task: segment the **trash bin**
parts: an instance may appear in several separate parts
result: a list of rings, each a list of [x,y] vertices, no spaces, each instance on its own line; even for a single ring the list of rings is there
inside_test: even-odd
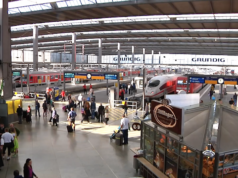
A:
[[[133,162],[133,168],[137,170],[135,171],[138,172],[138,170],[140,167],[140,163],[137,158],[141,157],[143,155],[134,155]]]
[[[116,145],[121,146],[123,142],[123,135],[119,133],[117,133],[115,137],[116,143]]]

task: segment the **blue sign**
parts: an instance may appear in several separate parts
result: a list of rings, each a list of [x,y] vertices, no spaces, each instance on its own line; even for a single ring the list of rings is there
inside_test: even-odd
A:
[[[20,72],[14,72],[13,70],[12,74],[14,77],[21,76]]]
[[[64,78],[74,78],[75,76],[75,74],[73,73],[64,73]]]
[[[105,79],[112,80],[118,80],[118,75],[116,74],[105,74]]]
[[[205,78],[203,77],[190,77],[189,79],[190,83],[205,83]]]

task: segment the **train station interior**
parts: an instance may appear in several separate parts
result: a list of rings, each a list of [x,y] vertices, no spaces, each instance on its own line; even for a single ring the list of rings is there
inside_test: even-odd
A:
[[[238,61],[237,57],[238,45],[238,0],[0,0],[0,178],[161,178],[238,178],[238,139],[237,135],[238,117],[237,99],[238,89]]]

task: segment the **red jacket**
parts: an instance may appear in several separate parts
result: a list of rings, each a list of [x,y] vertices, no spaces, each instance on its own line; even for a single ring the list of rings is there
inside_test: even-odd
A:
[[[90,83],[90,88],[91,90],[92,86]]]
[[[86,85],[83,85],[83,88],[86,89]]]

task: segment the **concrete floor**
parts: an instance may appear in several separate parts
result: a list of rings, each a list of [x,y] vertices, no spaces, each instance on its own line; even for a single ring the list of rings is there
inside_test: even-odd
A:
[[[79,120],[82,118],[78,107],[77,110],[78,115],[77,118],[78,121],[75,133],[68,133],[66,129],[66,123],[67,113],[64,113],[61,109],[64,103],[59,103],[55,105],[60,117],[60,122],[58,127],[48,124],[49,116],[44,118],[43,117],[37,118],[33,115],[31,124],[23,122],[22,125],[14,124],[21,132],[18,138],[19,142],[19,155],[15,158],[11,158],[11,161],[4,160],[5,165],[0,171],[0,178],[12,178],[14,170],[18,169],[22,175],[23,173],[23,167],[27,158],[31,158],[33,163],[33,170],[39,178],[109,178],[125,178],[137,176],[136,172],[133,168],[133,154],[130,150],[131,147],[139,147],[140,139],[140,131],[129,131],[129,144],[124,146],[115,146],[115,140],[110,141],[109,137],[118,126],[121,119],[109,121],[109,126],[104,126],[100,123],[86,124],[79,125]]]

